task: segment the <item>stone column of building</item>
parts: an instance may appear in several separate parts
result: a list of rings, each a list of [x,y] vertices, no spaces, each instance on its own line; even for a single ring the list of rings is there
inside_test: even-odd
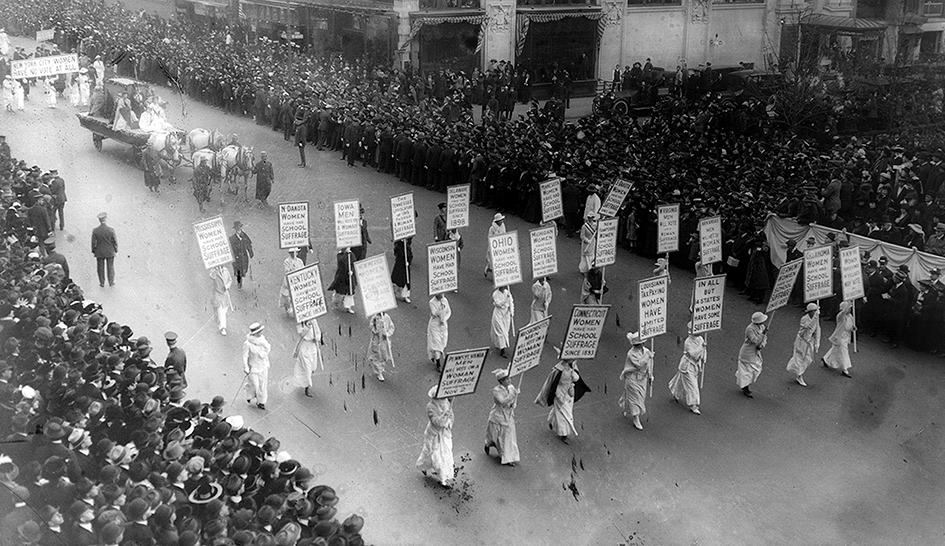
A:
[[[515,39],[515,26],[516,5],[514,0],[484,0],[488,21],[483,50],[483,64],[487,67],[490,60],[506,60],[514,63],[515,51],[514,45]]]
[[[604,0],[602,5],[605,27],[600,43],[597,67],[597,78],[607,81],[612,80],[613,69],[615,65],[625,65],[624,58],[624,38],[625,30],[624,26],[627,10],[627,0]]]
[[[398,48],[408,40],[411,26],[410,13],[419,10],[420,6],[420,0],[394,0],[393,4],[393,8],[397,16],[397,43],[396,47]],[[396,68],[403,68],[406,62],[410,62],[414,66],[418,65],[419,57],[419,51],[415,44],[409,44],[405,50],[395,52],[396,62]]]

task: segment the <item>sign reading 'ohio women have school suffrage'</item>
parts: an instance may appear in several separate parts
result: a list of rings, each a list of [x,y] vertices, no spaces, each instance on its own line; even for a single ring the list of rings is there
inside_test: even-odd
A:
[[[447,229],[456,229],[468,226],[469,222],[470,184],[451,185],[447,189]]]
[[[279,249],[283,249],[299,247],[307,247],[309,243],[309,204],[306,202],[296,202],[292,203],[282,203],[278,204]]]
[[[357,247],[362,245],[360,223],[359,200],[351,200],[349,201],[334,202],[335,223],[336,247],[340,249],[345,248]]]
[[[509,376],[517,375],[539,365],[542,353],[542,349],[546,339],[551,317],[549,316],[539,321],[526,325],[519,330],[513,355],[509,370]]]
[[[657,253],[662,254],[679,251],[679,220],[680,204],[660,205],[657,210],[658,226]]]
[[[433,244],[427,246],[428,266],[428,292],[430,296],[451,291],[458,290],[458,254],[456,241],[447,241]]]
[[[488,238],[489,250],[492,255],[494,283],[495,287],[507,286],[522,282],[522,275],[519,252],[517,230],[503,234],[499,234]]]
[[[722,261],[722,230],[720,217],[702,218],[699,223],[700,243],[700,261],[703,265],[716,263]]]
[[[556,228],[553,224],[545,227],[537,228],[530,230],[530,245],[532,269],[532,278],[535,279],[550,276],[556,274],[558,270],[556,246]]]
[[[194,229],[202,259],[206,269],[210,269],[233,262],[232,252],[224,224],[221,216],[217,216],[207,220],[194,223]]]
[[[392,236],[394,242],[399,241],[416,235],[416,227],[413,194],[409,193],[390,198]]]
[[[832,252],[834,247],[828,245],[818,247],[804,251],[804,293],[805,303],[833,296]]]
[[[694,282],[693,314],[692,321],[694,334],[703,333],[722,329],[723,300],[726,276],[724,274],[697,278]]]
[[[321,316],[327,313],[327,306],[321,280],[319,267],[316,263],[286,274],[291,300],[297,323],[301,323],[307,320]]]
[[[44,77],[61,74],[74,73],[79,71],[78,55],[75,53],[68,54],[40,57],[28,59],[16,60],[12,61],[10,69],[11,74],[14,79]]]
[[[617,239],[619,218],[607,218],[599,221],[596,234],[596,239],[594,265],[597,267],[601,267],[614,264],[616,261],[616,255]]]
[[[639,316],[639,331],[642,339],[646,339],[660,335],[665,334],[667,330],[667,306],[669,279],[668,275],[656,277],[639,281],[638,288]]]
[[[624,179],[617,179],[597,212],[599,216],[604,218],[617,216],[619,210],[632,186],[632,182]]]
[[[778,275],[766,308],[766,313],[772,312],[782,307],[788,303],[791,294],[797,278],[803,264],[803,259],[798,259],[784,264],[779,271]]]
[[[563,203],[561,189],[561,178],[554,178],[540,183],[540,191],[542,214],[542,224],[564,216]]]
[[[396,308],[396,303],[385,254],[380,254],[353,263],[365,310],[365,315],[369,317],[377,313]]]
[[[860,261],[860,252],[859,247],[851,247],[849,248],[840,249],[839,253],[841,273],[842,291],[842,296],[844,300],[854,300],[865,296],[865,290],[862,273],[862,267]]]
[[[480,348],[447,353],[443,370],[435,398],[445,398],[471,394],[476,390],[488,352],[489,348]]]
[[[603,328],[610,305],[573,305],[562,347],[560,359],[590,359],[595,358]]]

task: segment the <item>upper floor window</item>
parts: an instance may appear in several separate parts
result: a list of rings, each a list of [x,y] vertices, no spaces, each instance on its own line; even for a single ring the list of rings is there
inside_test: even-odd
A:
[[[628,5],[635,6],[665,6],[667,5],[672,6],[676,6],[681,5],[681,0],[628,0]]]
[[[517,5],[522,6],[570,6],[574,5],[583,6],[594,6],[598,5],[598,0],[517,0]]]
[[[423,10],[456,9],[481,9],[481,0],[420,0],[420,9]]]
[[[926,16],[941,16],[943,13],[943,0],[925,0],[923,8],[923,14]]]

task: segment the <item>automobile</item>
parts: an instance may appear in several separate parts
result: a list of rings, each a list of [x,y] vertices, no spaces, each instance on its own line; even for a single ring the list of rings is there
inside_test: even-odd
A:
[[[596,97],[593,106],[595,113],[601,113],[605,111],[621,115],[625,115],[632,112],[638,116],[649,115],[653,106],[664,96],[668,95],[673,75],[660,67],[653,67],[651,77],[647,85],[640,88],[605,93]]]
[[[724,90],[740,91],[746,95],[757,98],[766,98],[775,93],[785,85],[785,79],[782,74],[775,72],[769,72],[753,69],[747,69],[729,72],[723,75],[722,82]]]

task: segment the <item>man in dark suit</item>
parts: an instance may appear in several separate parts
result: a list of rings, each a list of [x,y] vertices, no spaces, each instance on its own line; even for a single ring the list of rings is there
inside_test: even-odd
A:
[[[187,388],[187,382],[185,374],[187,366],[187,359],[184,351],[176,346],[178,337],[176,333],[172,331],[165,332],[165,340],[168,347],[169,351],[164,364],[166,369],[173,369],[177,371],[182,381],[183,388]]]
[[[56,216],[58,216],[59,226],[59,230],[64,230],[64,206],[67,200],[64,180],[58,175],[58,171],[54,169],[50,171],[51,177],[49,188],[53,199],[53,203],[55,214],[51,219],[51,227],[54,227]]]
[[[411,177],[409,182],[414,185],[419,186],[423,185],[425,173],[425,163],[427,147],[423,141],[423,136],[421,133],[415,141],[413,147],[413,152],[411,160]]]
[[[411,161],[413,153],[413,143],[407,135],[402,135],[397,141],[395,148],[395,153],[397,165],[397,174],[400,179],[405,182],[410,181],[411,167]]]
[[[104,212],[100,212],[97,217],[100,223],[92,232],[91,241],[91,250],[97,261],[97,272],[101,287],[104,287],[107,268],[107,278],[110,286],[114,286],[115,282],[114,263],[114,258],[117,253],[117,239],[114,229],[106,224],[107,214]]]
[[[903,340],[911,308],[915,301],[915,289],[908,280],[909,268],[905,265],[900,265],[894,276],[892,287],[882,297],[887,303],[885,316],[887,320],[887,330],[892,348],[897,348]]]
[[[46,249],[46,256],[43,261],[44,264],[53,263],[59,264],[63,269],[66,278],[70,278],[70,272],[67,260],[61,253],[56,252],[56,242],[54,236],[50,235],[44,242]]]
[[[295,144],[299,151],[300,161],[298,167],[306,167],[305,147],[308,140],[308,134],[309,110],[307,105],[303,103],[297,109],[294,121],[295,133]]]
[[[28,196],[32,199],[32,203],[27,212],[27,217],[34,233],[40,241],[44,241],[53,229],[52,223],[41,193],[36,190],[32,190]]]
[[[242,231],[243,224],[239,221],[235,221],[233,225],[234,232],[229,239],[234,260],[233,263],[234,274],[237,281],[238,288],[242,288],[242,280],[249,270],[249,261],[254,255],[252,246],[252,242],[249,236]]]
[[[439,166],[441,151],[438,138],[433,138],[427,148],[424,160],[424,184],[427,189],[434,189],[438,183],[439,177]]]
[[[328,136],[330,125],[330,119],[331,115],[330,106],[326,104],[318,113],[318,136],[317,149],[322,151],[328,143]]]
[[[391,173],[392,159],[394,151],[394,138],[389,126],[385,124],[381,128],[379,139],[378,152],[378,171],[386,173]]]

